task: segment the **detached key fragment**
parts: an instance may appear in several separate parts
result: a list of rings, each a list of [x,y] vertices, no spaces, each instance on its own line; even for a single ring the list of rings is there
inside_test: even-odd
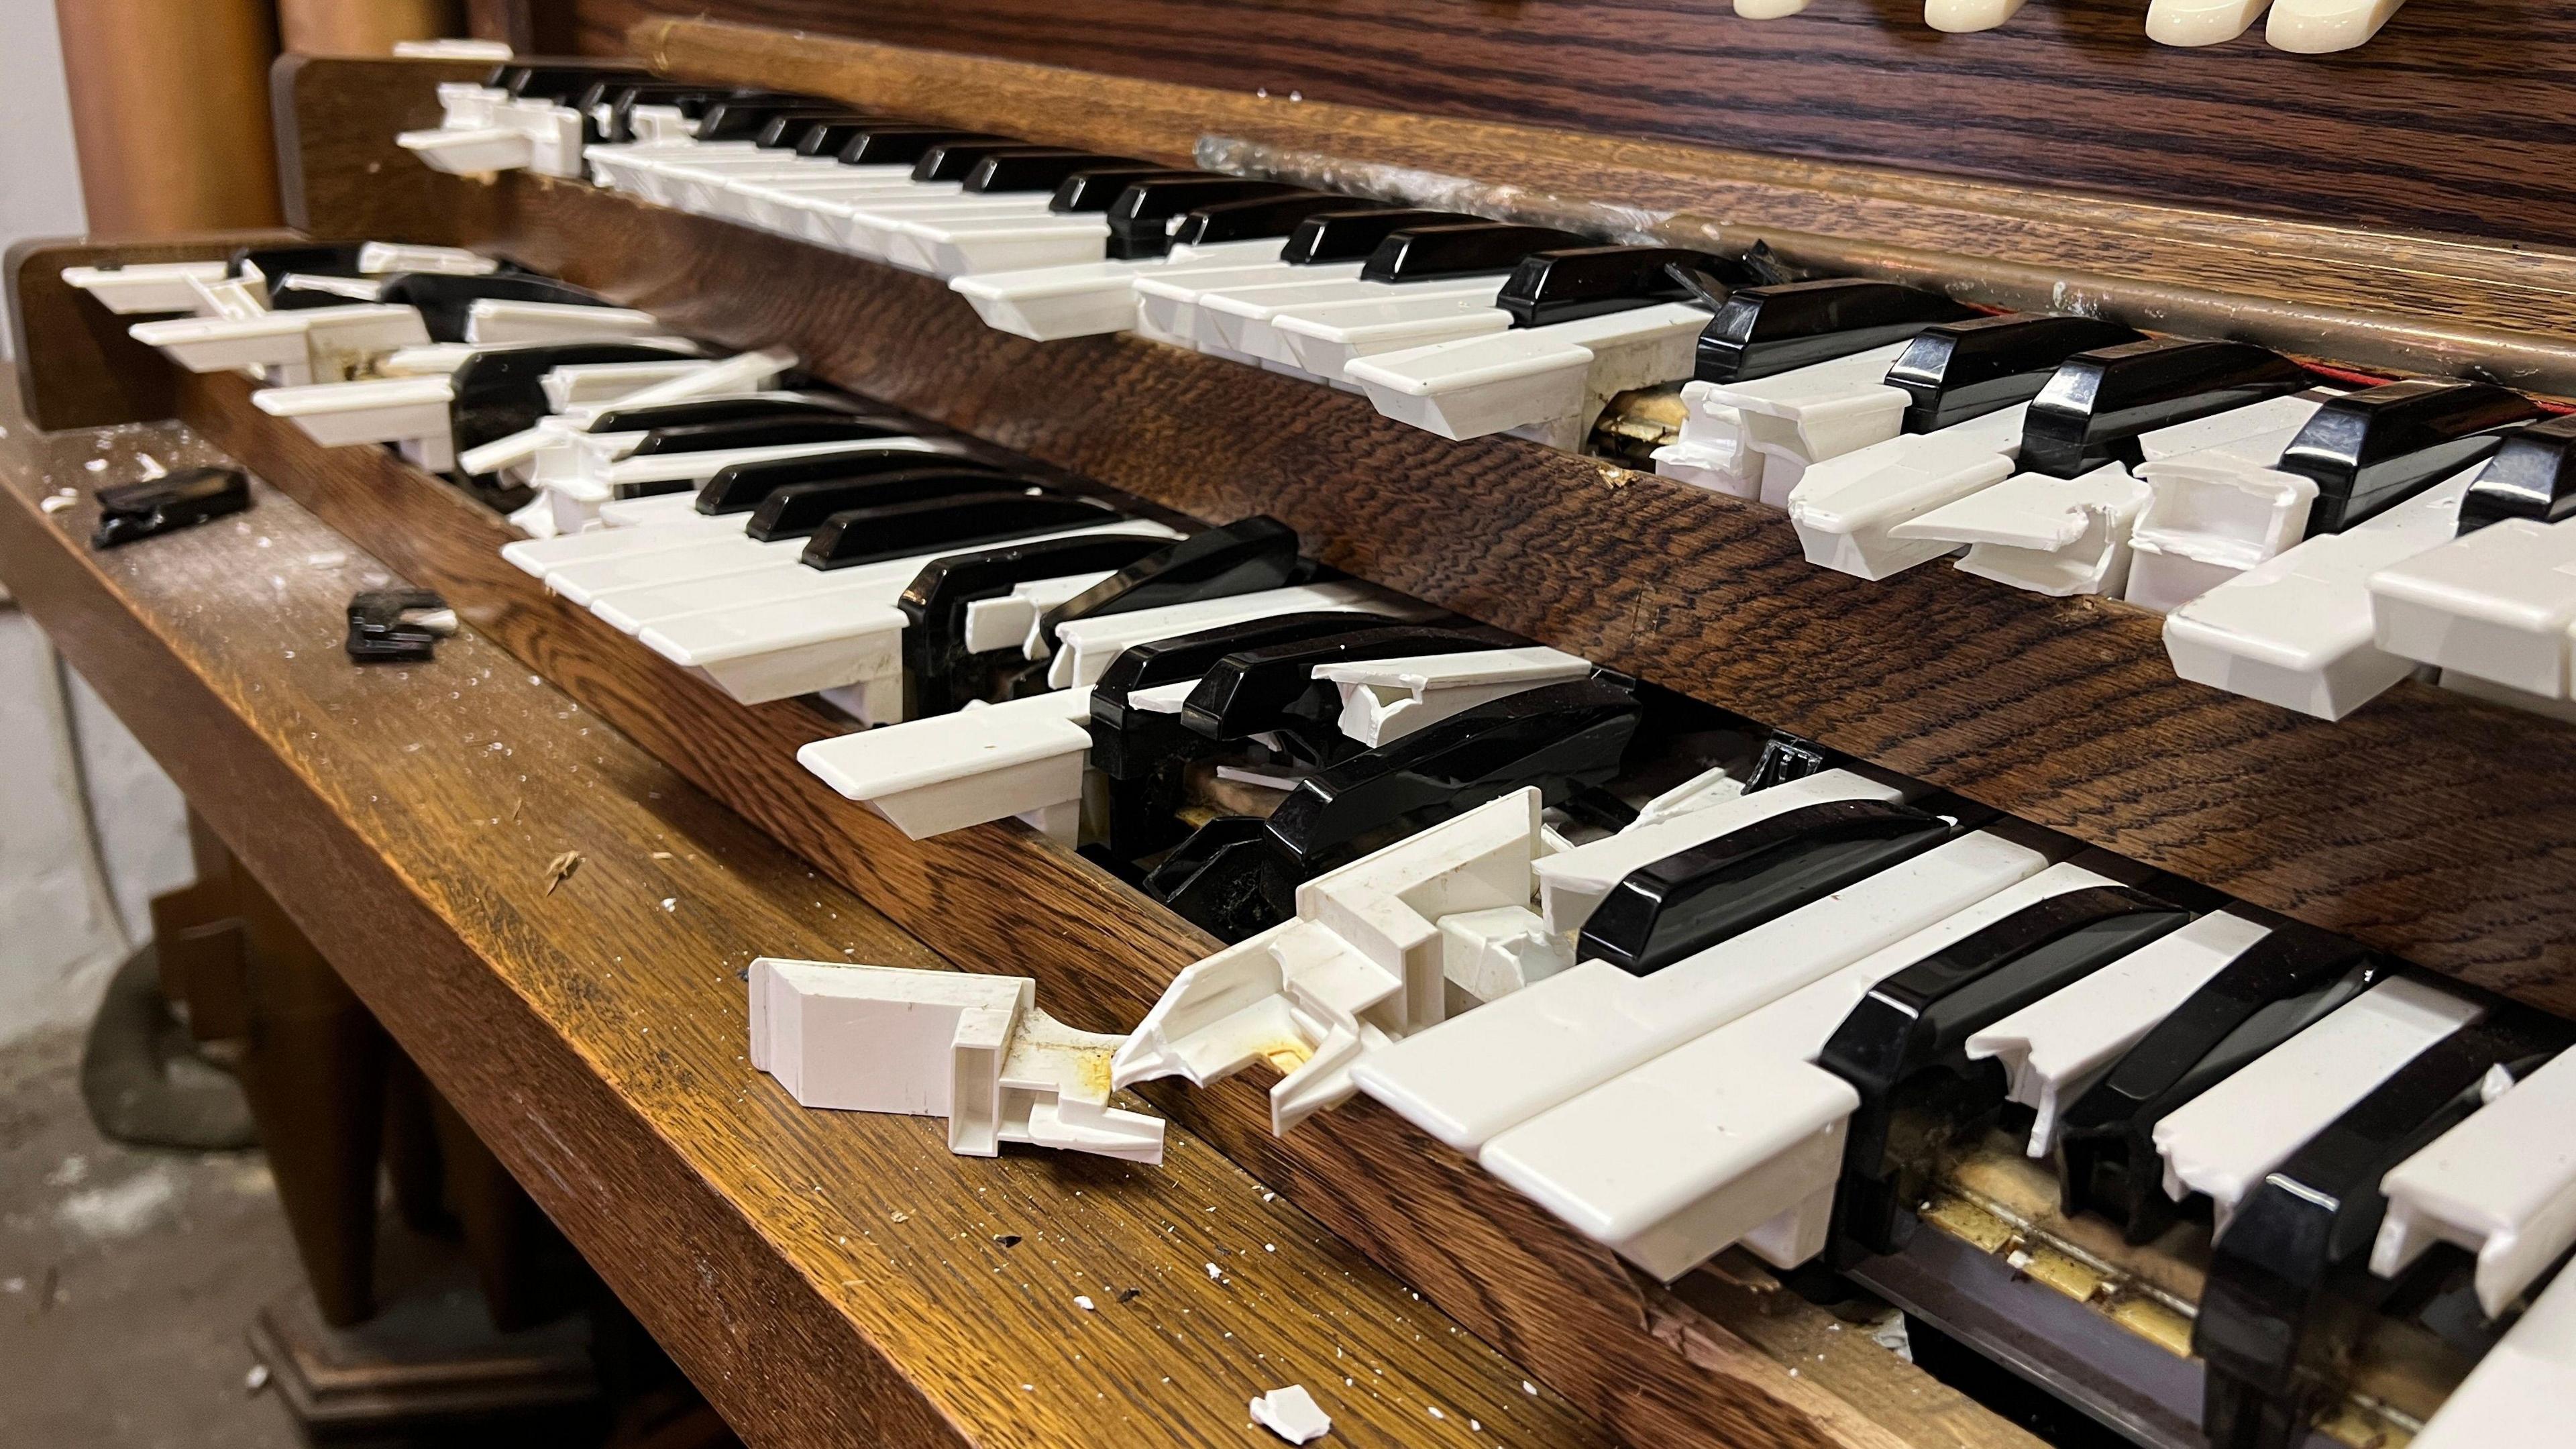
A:
[[[251,500],[247,475],[235,468],[201,467],[171,473],[161,478],[103,488],[96,494],[102,515],[91,540],[93,548],[109,548],[193,526],[248,509]]]
[[[457,616],[440,595],[432,590],[412,588],[362,591],[352,596],[347,607],[346,652],[358,663],[425,662],[434,658],[437,640],[453,634],[458,626]]]

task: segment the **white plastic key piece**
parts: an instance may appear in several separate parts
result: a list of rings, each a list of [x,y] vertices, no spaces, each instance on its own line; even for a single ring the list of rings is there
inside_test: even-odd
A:
[[[1346,1101],[1355,1089],[1350,1070],[1365,1054],[1444,1020],[1450,975],[1452,946],[1472,946],[1472,939],[1443,932],[1444,918],[1512,908],[1528,914],[1533,892],[1532,866],[1552,848],[1541,821],[1542,794],[1534,787],[1494,801],[1299,885],[1296,917],[1182,970],[1112,1060],[1118,1087],[1175,1075],[1203,1088],[1261,1060],[1283,1073],[1271,1092],[1274,1133],[1284,1134],[1313,1113]]]
[[[2388,1200],[2370,1260],[2373,1273],[2392,1279],[2437,1242],[2449,1242],[2476,1256],[2475,1289],[2487,1317],[2498,1318],[2576,1242],[2576,1053],[2561,1053],[2386,1174],[2380,1187]]]
[[[1363,387],[1381,414],[1457,441],[1508,431],[1567,449],[1578,448],[1612,395],[1689,377],[1699,335],[1709,323],[1708,310],[1693,303],[1663,303],[1546,326],[1525,328],[1353,360],[1342,368],[1345,378]]]
[[[75,266],[61,270],[62,282],[92,296],[115,315],[142,315],[195,312],[199,294],[189,283],[221,281],[228,272],[227,262],[219,260],[197,262],[139,263],[116,267]]]
[[[2396,656],[2470,675],[2550,700],[2570,696],[2571,627],[2576,627],[2576,525],[2507,519],[2384,567],[2369,578],[2376,646]]]
[[[1886,530],[1892,540],[1970,547],[1957,569],[2030,591],[2055,596],[2120,593],[2130,564],[2129,534],[2150,493],[2116,461],[2071,480],[2026,472]]]
[[[2165,1163],[2165,1189],[2177,1202],[2195,1191],[2209,1195],[2221,1234],[2243,1197],[2301,1146],[2422,1052],[2480,1019],[2484,1010],[2473,1002],[2410,976],[2385,980],[2154,1124],[2153,1140]]]
[[[1313,679],[1335,685],[1343,705],[1337,722],[1341,733],[1370,749],[1487,702],[1548,684],[1570,682],[1589,677],[1593,666],[1585,659],[1543,646],[1321,665],[1313,671]]]
[[[2189,995],[2269,934],[2269,929],[2243,916],[2220,911],[2205,916],[2057,992],[1974,1033],[1965,1047],[1969,1060],[1999,1060],[2009,1080],[2009,1100],[2035,1109],[2027,1155],[2044,1159],[2054,1150],[2060,1113]]]
[[[2314,480],[2274,466],[2318,407],[2317,399],[2288,396],[2145,435],[2140,441],[2145,458],[2134,474],[2151,489],[2151,498],[2132,532],[2133,561],[2126,599],[2165,613],[2296,545],[2303,536],[2317,491]]]
[[[952,1153],[993,1157],[1006,1142],[1097,1154],[1150,1165],[1161,1162],[1165,1124],[1158,1118],[1110,1106],[1107,1060],[1125,1038],[1072,1030],[1034,1006],[1035,981],[1024,977],[761,957],[750,968],[750,1054],[753,1066],[774,1076],[800,1105],[813,1108],[945,1117]]]
[[[2411,1443],[2411,1449],[2490,1449],[2561,1442],[2576,1414],[2576,1275],[2563,1271],[2455,1390]]]
[[[275,385],[344,381],[362,374],[374,358],[395,349],[423,345],[431,340],[418,310],[407,306],[369,303],[306,308],[236,317],[193,317],[136,323],[128,329],[136,340],[154,347],[190,371],[201,373],[257,368]]]
[[[255,406],[270,416],[286,418],[324,447],[390,442],[401,447],[404,457],[427,470],[443,472],[455,466],[450,428],[453,391],[446,376],[418,376],[259,389],[250,396]]]
[[[1686,414],[1677,441],[1655,451],[1658,473],[1733,496],[1783,506],[1807,467],[1899,436],[1909,394],[1884,382],[1886,372],[1910,344],[1899,342],[1743,383],[1686,382],[1681,391]]]
[[[1450,1146],[1471,1152],[1508,1129],[2048,868],[2049,852],[1981,831],[1947,843],[1641,978],[1606,960],[1582,960],[1560,974],[1409,1039],[1363,1063],[1356,1078],[1364,1091]],[[1799,806],[1841,799],[1891,799],[1894,792],[1841,770],[1691,810],[1656,827],[1640,853],[1616,836],[1550,857],[1540,868],[1543,921],[1558,936],[1570,935],[1615,882],[1613,853],[1626,852],[1652,860]]]
[[[860,802],[915,840],[1014,816],[1033,816],[1061,840],[1074,834],[1066,813],[1079,809],[1090,741],[1088,687],[1033,695],[1001,704],[972,704],[952,714],[901,723],[809,743],[797,751],[799,763],[845,797]]]
[[[2376,646],[2370,577],[2452,539],[2459,505],[2481,464],[2343,532],[2308,539],[2174,609],[2162,630],[2170,661],[2181,678],[2329,720],[2340,719],[2409,676],[2415,662]]]
[[[1048,684],[1057,689],[1095,683],[1119,653],[1131,645],[1288,613],[1322,610],[1348,610],[1377,614],[1402,623],[1434,617],[1436,608],[1356,581],[1295,586],[1067,622],[1061,626],[1049,667]],[[1049,657],[1033,628],[1026,655],[1032,659]]]
[[[465,325],[465,340],[480,346],[591,341],[616,341],[654,337],[664,331],[661,322],[648,312],[626,308],[486,299],[471,302]]]
[[[1949,540],[1899,540],[1889,530],[2002,482],[2014,474],[2027,408],[2017,406],[1928,434],[1904,434],[1808,467],[1787,495],[1786,506],[1808,562],[1864,579],[1879,580],[1958,551]]]
[[[1566,1222],[1666,1282],[1738,1242],[1779,1268],[1797,1267],[1823,1250],[1843,1156],[1845,1128],[1861,1097],[1842,1077],[1813,1064],[1838,1027],[1881,981],[2030,905],[2059,894],[2111,883],[2070,862],[2036,873],[1653,1059],[1488,1141],[1479,1153],[1480,1165]]]
[[[1269,1391],[1250,1401],[1249,1412],[1254,1420],[1288,1442],[1301,1445],[1312,1442],[1330,1431],[1331,1420],[1302,1385],[1291,1385]]]
[[[1378,290],[1346,301],[1305,303],[1276,310],[1266,320],[1278,355],[1301,371],[1350,390],[1359,388],[1344,371],[1352,361],[1447,341],[1499,333],[1510,328],[1511,316],[1495,304],[1503,278],[1488,276],[1403,284],[1368,284]],[[1270,355],[1247,331],[1244,350]]]
[[[1141,276],[1177,276],[1187,271],[1216,271],[1275,261],[1283,244],[1274,238],[1197,247],[1177,247],[1165,258],[1113,260],[955,277],[950,288],[966,298],[987,326],[1043,342],[1129,330],[1137,321],[1134,281]]]
[[[528,467],[542,447],[570,432],[585,432],[612,401],[619,408],[635,408],[763,389],[799,361],[795,353],[784,349],[765,349],[737,354],[687,369],[618,398],[584,404],[567,402],[559,415],[540,420],[539,424],[469,450],[460,456],[460,466],[469,473],[481,475]]]

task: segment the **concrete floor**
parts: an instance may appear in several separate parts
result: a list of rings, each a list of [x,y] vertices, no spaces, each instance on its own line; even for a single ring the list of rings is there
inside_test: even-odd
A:
[[[256,1152],[212,1155],[135,1150],[104,1141],[91,1126],[76,1085],[79,1033],[55,1031],[0,1049],[0,1444],[75,1449],[297,1449],[304,1441],[280,1398],[247,1386],[253,1361],[244,1334],[258,1307],[301,1281],[293,1250],[264,1162]]]

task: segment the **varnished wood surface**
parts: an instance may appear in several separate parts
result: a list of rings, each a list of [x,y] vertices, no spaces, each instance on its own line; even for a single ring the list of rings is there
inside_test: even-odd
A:
[[[100,556],[85,547],[92,489],[138,477],[141,452],[174,467],[219,457],[174,426],[43,438],[0,410],[0,567],[13,591],[473,1125],[754,1444],[1263,1444],[1243,1404],[1262,1389],[1302,1380],[1331,1408],[1337,1442],[1378,1445],[1603,1443],[1600,1432],[1486,1348],[1187,1133],[1176,1131],[1164,1170],[1019,1150],[994,1160],[951,1157],[938,1120],[803,1111],[745,1063],[743,965],[757,953],[940,966],[939,957],[784,851],[484,637],[458,636],[427,666],[359,668],[341,653],[342,603],[383,568],[292,501],[264,487],[249,514]],[[549,895],[547,862],[569,849],[584,863]],[[48,515],[37,500],[68,485],[82,503]]]
[[[1778,512],[1503,438],[1456,444],[1378,417],[1365,399],[1124,335],[1038,345],[991,330],[937,281],[581,186],[516,174],[488,186],[424,176],[389,202],[443,239],[488,246],[660,314],[680,330],[737,346],[789,344],[832,380],[1154,501],[1214,520],[1265,510],[1290,521],[1327,562],[1944,786],[2110,849],[2557,1010],[2576,1008],[2576,729],[2419,686],[2402,686],[2348,719],[2330,724],[2176,679],[2155,616],[2113,601],[2043,599],[1931,566],[1875,584],[1809,566]]]
[[[1101,0],[1074,8],[1038,0],[953,0],[937,5],[865,5],[853,0],[576,0],[586,49],[624,51],[628,25],[648,16],[692,16],[1071,67],[1127,77],[1286,97],[1867,163],[2344,223],[2377,223],[2555,243],[2576,242],[2576,128],[2560,87],[2576,67],[2576,15],[2561,5],[2414,0],[2368,48],[2316,58],[2270,50],[2254,32],[2207,51],[2157,47],[2141,34],[2146,0],[2059,0],[2030,6],[1999,31],[1946,37],[1924,28],[1917,0],[1824,0],[1794,19],[1750,22],[1719,0],[1528,0]]]

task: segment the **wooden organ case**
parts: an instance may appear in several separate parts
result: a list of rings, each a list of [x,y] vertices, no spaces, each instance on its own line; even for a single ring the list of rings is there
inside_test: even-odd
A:
[[[900,9],[782,0],[679,6],[586,0],[517,7],[519,29],[679,79],[796,93],[944,126],[1733,258],[1760,250],[1800,275],[1895,280],[1983,309],[2080,311],[2152,333],[2260,344],[2352,386],[2405,377],[2487,380],[2561,409],[2576,387],[2576,140],[2560,78],[2576,71],[2576,21],[2535,6],[2413,0],[2366,47],[2314,57],[2244,39],[2200,50],[2157,46],[2141,32],[2142,0],[2062,0],[1975,35],[1933,32],[1907,6],[1836,0],[1766,23],[1717,6],[1362,0],[1327,5],[975,0]],[[2332,721],[2177,678],[2158,614],[2113,597],[2045,597],[1936,565],[1869,582],[1809,564],[1781,510],[1648,472],[1643,447],[1669,436],[1670,399],[1623,398],[1569,450],[1510,435],[1451,440],[1381,415],[1366,396],[1120,331],[1041,343],[988,328],[943,280],[566,177],[434,173],[393,139],[440,123],[439,83],[480,81],[484,63],[286,59],[274,79],[287,214],[301,235],[468,247],[593,290],[716,348],[790,347],[814,377],[1165,510],[1211,523],[1268,513],[1322,563],[2103,851],[2546,1014],[2576,1014],[2576,724],[2413,677]],[[1029,974],[1076,1025],[1123,1030],[1217,941],[1063,844],[1009,820],[915,841],[796,766],[798,748],[851,727],[811,700],[741,705],[499,561],[509,524],[384,450],[326,449],[259,407],[238,375],[173,370],[60,278],[66,267],[221,256],[233,239],[21,247],[9,274],[27,414],[48,429],[174,416],[418,583],[441,589],[467,622],[936,949],[966,967]],[[1816,1368],[1835,1322],[1740,1252],[1661,1283],[1365,1097],[1274,1136],[1264,1069],[1217,1087],[1147,1095],[1626,1443],[1749,1446],[2024,1445],[2032,1433],[1908,1368]],[[2206,1228],[2143,1251],[2077,1212],[2008,1153],[1963,1156],[1920,1203],[1919,1250],[1854,1269],[1858,1281],[2070,1407],[2039,1432],[2179,1446],[2203,1440],[2191,1323],[2210,1255]],[[2298,1432],[2353,1447],[2402,1444],[2431,1418],[2475,1355],[2416,1326],[2374,1338]],[[763,1407],[716,1397],[758,1443]]]

